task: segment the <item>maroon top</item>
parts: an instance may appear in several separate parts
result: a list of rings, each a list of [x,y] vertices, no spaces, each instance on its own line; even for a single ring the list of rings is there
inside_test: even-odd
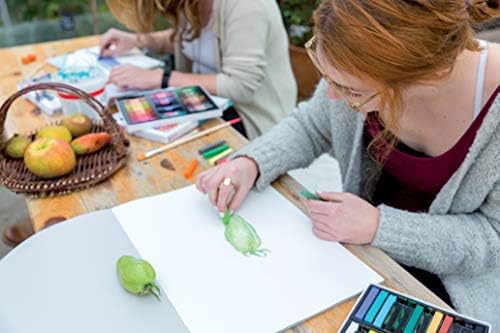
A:
[[[416,212],[427,212],[434,199],[441,189],[460,166],[464,160],[487,113],[497,94],[500,94],[500,85],[495,91],[466,132],[451,149],[439,156],[431,157],[410,148],[400,142],[390,153],[383,167],[381,176],[373,196],[373,203],[377,205],[383,203],[395,208]],[[379,133],[382,127],[375,113],[369,113],[365,125],[365,135],[370,142]],[[378,152],[384,151],[384,142],[379,142],[375,147]]]

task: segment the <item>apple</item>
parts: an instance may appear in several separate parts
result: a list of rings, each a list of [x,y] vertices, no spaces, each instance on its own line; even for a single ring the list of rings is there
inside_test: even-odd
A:
[[[62,126],[49,126],[42,129],[37,133],[36,138],[47,138],[60,139],[68,143],[72,142],[72,137],[71,133],[66,127]]]
[[[24,162],[29,171],[41,178],[48,179],[65,175],[71,172],[76,167],[76,156],[69,143],[61,139],[45,138],[40,138],[31,143],[27,148],[24,155]]]
[[[63,118],[61,125],[68,129],[74,138],[76,138],[86,134],[90,133],[92,126],[92,122],[89,117],[82,113],[76,113],[76,114]]]

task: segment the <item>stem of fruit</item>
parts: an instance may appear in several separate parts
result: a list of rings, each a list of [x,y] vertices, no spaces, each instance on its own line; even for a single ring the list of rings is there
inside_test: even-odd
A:
[[[148,284],[147,289],[154,295],[157,300],[161,302],[161,298],[160,300],[161,293],[160,289],[156,283],[152,282],[153,283]]]
[[[259,249],[255,251],[252,254],[259,257],[266,257],[268,253],[272,252],[271,251],[267,249]]]

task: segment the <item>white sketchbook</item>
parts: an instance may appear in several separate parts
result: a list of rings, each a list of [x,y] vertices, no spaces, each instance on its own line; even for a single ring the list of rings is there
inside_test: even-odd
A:
[[[123,235],[127,236],[133,253],[137,252],[155,267],[159,283],[168,302],[191,333],[215,332],[220,333],[269,333],[282,331],[333,306],[358,294],[369,284],[382,282],[382,278],[339,244],[320,240],[312,234],[309,220],[302,212],[271,187],[260,193],[251,193],[237,213],[252,224],[262,240],[262,247],[272,251],[265,257],[246,257],[233,249],[224,236],[224,227],[217,211],[210,206],[206,197],[191,186],[175,191],[127,203],[110,210],[112,218],[108,222],[119,226],[124,232],[116,233],[122,242]],[[92,288],[92,282],[100,272],[94,272],[90,270],[78,285],[82,288]],[[100,298],[123,297],[124,290],[117,288],[104,296],[102,292],[96,295],[96,302],[106,302]],[[23,292],[23,288],[13,288],[12,283],[17,283],[13,276],[11,281],[5,281],[9,288],[16,290],[16,295]],[[128,321],[143,321],[141,311]],[[61,267],[59,274],[71,271],[71,267]],[[48,233],[60,226],[53,226],[40,234]],[[98,239],[88,246],[100,246]],[[91,322],[94,316],[86,314],[86,320]],[[93,294],[95,290],[85,290],[85,295]],[[79,263],[75,269],[79,269],[87,263]],[[68,228],[72,223],[65,222],[64,227]],[[129,305],[121,301],[121,308]],[[7,257],[15,256],[17,249]],[[0,260],[0,274],[3,264]],[[169,331],[166,325],[164,331]],[[12,305],[7,310],[11,311]]]
[[[233,333],[276,332],[287,328],[359,293],[370,283],[378,283],[383,279],[337,243],[321,241],[312,234],[310,223],[303,213],[271,187],[261,193],[252,193],[238,213],[254,226],[262,241],[263,246],[272,252],[265,258],[245,257],[234,250],[224,237],[224,229],[218,213],[207,202],[207,198],[191,186],[177,191],[146,199],[139,200],[114,208],[113,213],[141,255],[152,263],[157,270],[159,282],[188,328],[193,333],[216,332]]]

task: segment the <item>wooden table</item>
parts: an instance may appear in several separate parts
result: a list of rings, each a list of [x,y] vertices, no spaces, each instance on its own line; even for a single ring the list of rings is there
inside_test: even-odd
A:
[[[189,185],[194,181],[194,177],[188,182],[182,177],[182,172],[192,158],[197,158],[197,149],[217,139],[224,139],[234,148],[238,148],[245,144],[246,140],[232,129],[226,129],[140,163],[135,158],[139,153],[159,145],[130,136],[131,149],[127,166],[119,171],[107,181],[91,189],[64,196],[40,199],[26,198],[26,203],[37,231],[43,228],[48,221],[61,218],[70,218],[91,211],[109,208],[128,201],[169,191]],[[16,83],[39,66],[49,57],[80,48],[94,46],[97,42],[97,36],[25,46],[0,50],[0,58],[2,62],[0,69],[0,94],[2,101],[16,91]],[[446,308],[450,308],[405,271],[395,262],[381,251],[372,247],[347,245],[346,248],[384,277],[386,286],[392,288]],[[34,106],[21,99],[11,109],[6,122],[6,129],[10,136],[15,132],[22,132],[41,126],[48,121],[54,119],[38,112]],[[355,303],[353,299],[333,308],[313,318],[288,331],[290,332],[336,332]],[[287,175],[274,183],[275,188],[302,209],[302,205],[294,195],[300,185]],[[20,65],[20,57],[29,52],[35,52],[38,57],[37,63],[26,66]],[[160,166],[164,159],[168,159],[175,167],[175,172]],[[202,162],[198,172],[209,167],[206,163]]]

